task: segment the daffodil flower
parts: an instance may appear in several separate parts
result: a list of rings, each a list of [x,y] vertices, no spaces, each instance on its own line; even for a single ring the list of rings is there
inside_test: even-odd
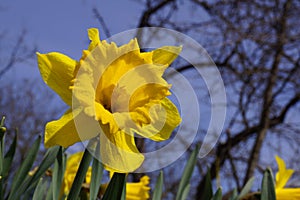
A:
[[[150,197],[149,193],[151,188],[149,186],[150,178],[146,175],[144,175],[140,180],[139,182],[126,183],[126,200],[146,200],[150,198]],[[108,184],[102,184],[100,188],[100,194],[104,194]],[[112,176],[113,175],[109,176],[112,177]],[[110,174],[112,174],[111,172]]]
[[[44,146],[49,147],[56,145],[67,147],[81,141],[88,140],[98,136],[100,140],[100,148],[101,160],[107,168],[124,173],[134,171],[142,164],[144,157],[137,149],[133,136],[137,134],[155,141],[162,141],[168,139],[173,131],[181,121],[179,113],[175,105],[167,98],[171,85],[166,82],[162,76],[165,70],[180,53],[182,47],[165,46],[149,52],[141,52],[137,40],[133,39],[129,43],[119,47],[114,43],[109,43],[104,40],[100,41],[98,30],[93,28],[88,30],[88,36],[91,41],[88,49],[83,51],[82,57],[77,61],[63,54],[56,52],[44,54],[37,53],[38,66],[44,82],[57,93],[69,108],[60,119],[46,123]]]
[[[79,153],[72,154],[67,160],[66,166],[66,170],[64,176],[62,187],[61,191],[66,195],[68,194],[70,190],[74,180],[79,167],[79,165],[83,155],[83,152],[77,152]],[[150,195],[149,194],[150,190],[149,183],[149,177],[145,175],[140,180],[140,182],[130,183],[126,183],[126,200],[145,200],[149,199]],[[85,183],[85,184],[89,185],[90,184],[92,173],[91,175],[92,170],[90,166],[86,174]],[[104,193],[106,188],[108,184],[102,184],[100,188],[100,193]],[[111,175],[114,173],[110,173]]]
[[[145,200],[149,199],[150,195],[149,196],[150,187],[148,186],[149,184],[149,177],[145,175],[140,180],[140,182],[134,183],[127,183],[126,186],[126,200]]]
[[[294,171],[295,170],[290,169],[286,169],[285,161],[278,156],[277,156],[275,157],[279,168],[277,173],[276,174],[276,185],[275,189],[276,193],[276,199],[279,200],[299,200],[300,198],[300,188],[284,188],[284,187],[292,175]]]
[[[78,152],[76,153],[71,155],[67,160],[66,165],[66,169],[64,175],[61,192],[61,197],[64,193],[66,196],[69,192],[71,188],[75,178],[77,172],[82,158],[83,156],[83,152]],[[85,181],[83,182],[89,184],[91,180],[91,175],[92,169],[90,166],[87,171]]]

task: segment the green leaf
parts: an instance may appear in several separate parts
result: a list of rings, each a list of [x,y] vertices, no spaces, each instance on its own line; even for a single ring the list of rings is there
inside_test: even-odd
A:
[[[103,196],[102,200],[120,200],[124,186],[124,185],[126,174],[122,173],[119,173],[115,172]]]
[[[90,186],[90,200],[96,199],[98,194],[101,183],[101,181],[103,173],[103,167],[102,163],[95,158],[93,159],[92,170],[92,174]]]
[[[41,178],[41,176],[45,174],[46,170],[50,169],[49,168],[54,162],[58,154],[59,150],[61,150],[62,147],[58,146],[54,146],[54,147],[48,149],[42,161],[37,170],[32,177],[28,185],[30,185]]]
[[[32,195],[39,182],[39,180],[38,180],[34,182],[30,185],[28,184],[30,181],[32,177],[33,176],[26,176],[26,177],[22,184],[19,188],[17,192],[17,196],[21,196],[23,200],[24,199],[31,199],[32,197]]]
[[[186,200],[188,196],[188,194],[190,190],[190,184],[187,184],[182,193],[181,200]]]
[[[255,178],[253,177],[249,179],[246,184],[243,188],[238,197],[239,198],[241,198],[245,195],[249,193],[251,189]]]
[[[186,187],[189,183],[191,177],[197,160],[197,156],[199,151],[199,145],[197,145],[195,149],[192,153],[186,165],[184,170],[183,175],[180,182],[177,195],[176,196],[176,200],[178,200],[182,199],[183,192]]]
[[[47,181],[45,181],[41,178],[39,181],[37,186],[35,190],[33,195],[32,200],[39,200],[44,199],[45,195],[47,192],[47,188],[48,184]]]
[[[87,172],[90,165],[91,159],[92,161],[92,156],[89,152],[87,148],[84,153],[81,161],[77,172],[73,183],[71,188],[67,199],[70,200],[72,200],[77,199],[80,193],[82,187],[82,183],[84,182],[86,175]]]
[[[0,174],[1,178],[3,175],[3,171],[4,165],[3,167],[4,159],[4,155],[3,157],[4,153],[4,147],[3,136],[1,140],[0,138]]]
[[[3,166],[3,177],[7,177],[9,171],[11,167],[12,162],[14,157],[17,144],[17,133],[16,133],[12,143],[9,148],[7,152],[4,157]]]
[[[58,199],[59,197],[60,191],[64,176],[66,165],[66,157],[64,153],[62,148],[59,148],[59,150],[57,154],[57,157],[54,163],[54,167],[52,175],[52,181],[51,185],[52,193],[52,198],[50,199]]]
[[[206,200],[210,200],[213,196],[213,192],[211,180],[210,169],[208,169],[205,178],[204,192],[201,197],[201,199]]]
[[[78,200],[88,200],[89,199],[88,196],[88,192],[84,190],[80,190],[79,196]]]
[[[3,166],[4,156],[3,158],[4,152],[4,144],[6,128],[4,126],[5,117],[2,117],[2,119],[0,123],[0,176],[4,175],[3,174]]]
[[[101,181],[103,173],[103,168],[104,168],[102,164],[98,159],[94,157],[93,159],[92,168],[92,174],[90,186],[90,200],[98,199],[97,198],[97,197],[101,183]],[[96,149],[97,150],[99,150],[99,144],[98,142]],[[95,154],[100,155],[100,153],[98,152]]]
[[[53,183],[54,185],[53,181],[54,182],[52,178],[52,181],[48,190],[46,196],[45,200],[53,200],[54,199],[53,196]]]
[[[228,199],[231,200],[238,200],[239,196],[238,198],[238,195],[236,187],[232,192],[232,194],[230,198]]]
[[[212,199],[213,200],[222,200],[222,189],[220,186],[214,195]]]
[[[156,200],[161,200],[162,196],[163,184],[163,171],[160,171],[160,173],[155,185],[155,188],[153,192],[153,198],[151,199]]]
[[[6,131],[6,128],[4,127],[5,117],[3,116],[0,123],[0,140],[2,141],[4,135]]]
[[[122,193],[121,198],[120,200],[126,200],[126,181],[124,181]]]
[[[270,168],[266,168],[268,169],[264,172],[264,174],[262,182],[261,196],[261,200],[276,200],[275,190],[274,185],[274,180],[272,174],[272,172]]]
[[[12,183],[11,190],[8,200],[12,200],[19,199],[21,195],[21,193],[19,190],[20,185],[22,184],[28,175],[29,171],[31,168],[38,152],[41,140],[41,136],[39,136],[35,141],[29,151],[20,167],[15,175]]]
[[[4,163],[4,148],[5,150],[4,143],[4,137],[6,130],[5,126],[4,128],[4,123],[5,117],[2,117],[2,119],[0,123],[0,198],[1,200],[4,199],[4,192],[3,185]]]

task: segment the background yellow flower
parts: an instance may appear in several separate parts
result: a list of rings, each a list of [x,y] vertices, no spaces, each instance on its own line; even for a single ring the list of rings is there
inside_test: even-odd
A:
[[[67,160],[66,166],[66,170],[64,176],[63,183],[61,191],[61,197],[64,193],[64,195],[68,195],[79,167],[80,162],[83,156],[83,152],[77,152],[79,153],[72,154]],[[126,183],[126,199],[129,200],[145,200],[149,199],[150,195],[149,194],[150,190],[149,183],[150,178],[146,175],[141,178],[139,182],[133,183]],[[92,168],[90,166],[86,174],[85,181],[89,189],[89,185],[91,181],[92,172]],[[103,194],[108,184],[102,184],[100,188],[100,193]],[[111,175],[114,173],[110,173]]]
[[[283,159],[282,159],[278,156],[275,157],[278,165],[278,171],[276,174],[276,189],[275,187],[276,193],[276,199],[279,200],[299,200],[300,198],[300,188],[284,188],[284,187],[292,175],[294,171],[295,170],[289,169],[287,169],[285,163]]]

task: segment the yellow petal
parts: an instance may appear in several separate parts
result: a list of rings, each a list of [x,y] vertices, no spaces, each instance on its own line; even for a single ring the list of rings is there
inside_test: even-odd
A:
[[[95,96],[95,90],[93,86],[93,77],[90,71],[85,71],[85,69],[86,65],[82,65],[80,70],[79,70],[75,80],[74,85],[72,88],[73,93],[73,97],[75,97],[77,101],[75,102],[74,101],[73,107],[83,106],[87,108],[89,107],[93,107],[94,106]],[[76,103],[78,102],[81,104],[77,105]]]
[[[95,111],[91,111],[96,113],[96,120],[101,122],[102,124],[107,125],[109,126],[111,134],[112,133],[118,132],[119,128],[118,124],[116,124],[115,120],[112,113],[111,113],[100,104],[99,103],[95,102],[95,108],[94,106]],[[89,114],[90,116],[92,115],[90,114]],[[87,113],[87,110],[86,111]]]
[[[164,99],[156,103],[151,103],[146,106],[142,107],[136,112],[124,113],[113,113],[113,116],[118,127],[122,130],[126,132],[135,132],[143,137],[151,139],[155,141],[163,141],[169,138],[173,130],[180,124],[181,120],[179,113],[175,105],[168,99],[164,97]],[[141,119],[146,121],[148,116],[150,119],[148,124],[140,124],[136,122],[141,122]]]
[[[278,165],[278,169],[279,169],[277,173],[276,174],[276,188],[283,188],[286,184],[290,178],[294,171],[295,170],[290,169],[286,169],[286,166],[284,160],[280,158],[280,157],[276,155],[276,158],[275,156]]]
[[[151,64],[147,64],[140,66],[136,67],[126,72],[120,79],[116,85],[113,89],[111,97],[111,108],[112,112],[127,112],[131,111],[148,103],[153,100],[160,100],[171,94],[169,91],[170,86],[162,77],[163,74],[166,68],[165,66],[159,66]]]
[[[76,173],[78,169],[78,167],[82,158],[84,153],[82,152],[78,152],[76,153],[75,153],[69,156],[67,160],[66,167],[67,172],[72,172]]]
[[[129,42],[129,43],[118,48],[115,43],[110,43],[110,44],[105,41],[103,41],[93,49],[93,51],[87,55],[85,59],[80,61],[80,68],[76,77],[73,92],[76,98],[85,106],[94,106],[94,102],[95,98],[100,103],[106,107],[110,107],[111,95],[112,91],[116,84],[116,81],[126,72],[127,64],[117,65],[116,64],[111,67],[110,64],[115,61],[121,56],[130,52],[131,55],[138,53],[139,49],[136,39]],[[141,57],[140,60],[144,60]]]
[[[51,52],[53,53],[43,54],[37,53],[38,66],[42,77],[45,83],[51,88],[58,94],[60,95],[60,96],[66,104],[71,105],[72,103],[72,92],[69,88],[74,77],[74,72],[76,65],[77,62],[67,56],[60,53],[55,52]]]
[[[88,36],[91,41],[88,49],[90,51],[94,49],[100,42],[99,32],[97,28],[92,28],[88,29]]]
[[[300,198],[300,188],[286,188],[282,189],[276,189],[276,200],[299,200]]]
[[[178,46],[165,46],[163,47],[162,47],[153,51],[153,63],[157,64],[166,65],[170,65],[177,57],[180,53],[182,49],[182,46],[176,47]]]
[[[132,172],[138,168],[143,163],[144,157],[138,150],[135,144],[133,135],[131,135],[122,131],[119,131],[115,133],[110,133],[108,125],[103,125],[103,131],[100,135],[100,147],[101,159],[106,168],[110,171],[114,171],[124,173]]]
[[[151,179],[147,176],[143,176],[140,180],[140,182],[136,183],[127,183],[126,186],[126,200],[145,200],[149,199],[150,195],[149,194],[150,190],[149,183],[149,179]]]
[[[161,107],[157,106],[156,106],[152,109],[153,114],[150,113],[151,119],[151,123],[147,125],[145,125],[141,128],[137,130],[137,133],[143,136],[144,137],[149,138],[155,141],[163,141],[169,138],[173,130],[180,124],[181,120],[180,114],[179,113],[176,107],[168,98],[164,98],[164,99],[160,101],[160,103]]]
[[[85,183],[90,184],[91,180],[92,172],[92,167],[89,167],[87,173],[86,174]]]
[[[67,147],[73,145],[74,143],[93,138],[98,134],[94,131],[98,129],[94,126],[94,118],[89,117],[83,113],[81,108],[79,108],[73,111],[70,109],[59,119],[58,120],[47,123],[45,133],[45,139],[44,143],[46,148],[56,145],[61,145],[59,146]],[[78,118],[76,120],[77,123],[83,123],[81,124],[77,124],[78,127],[86,127],[86,135],[80,135],[80,137],[79,137],[74,120],[74,118]]]
[[[105,52],[107,56],[104,60],[109,61],[107,66],[102,66],[106,69],[101,75],[97,89],[97,100],[103,104],[110,107],[111,99],[112,92],[114,88],[118,83],[121,77],[129,71],[134,68],[146,64],[151,64],[152,54],[146,53],[148,54],[143,54],[139,52],[138,44],[136,40],[132,40],[127,44],[117,48],[114,43],[107,45]],[[98,51],[94,51],[90,54],[94,54]],[[100,52],[97,53],[100,54]]]

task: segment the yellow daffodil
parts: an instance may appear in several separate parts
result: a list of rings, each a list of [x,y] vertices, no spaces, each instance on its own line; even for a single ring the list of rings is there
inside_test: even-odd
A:
[[[181,51],[181,47],[167,46],[148,52],[141,52],[137,40],[133,39],[129,43],[119,47],[114,43],[109,43],[104,40],[100,41],[97,28],[88,29],[88,36],[91,41],[88,49],[83,51],[83,55],[78,62],[63,54],[56,52],[45,54],[37,54],[38,64],[41,75],[46,84],[55,91],[70,108],[60,119],[47,123],[45,130],[45,146],[50,147],[56,145],[67,147],[77,142],[90,139],[99,136],[100,140],[100,148],[101,159],[105,166],[115,171],[124,172],[134,171],[142,164],[144,157],[137,149],[134,139],[134,133],[158,142],[169,138],[174,128],[178,126],[181,120],[177,108],[167,97],[170,93],[170,86],[162,77],[165,70],[173,61]],[[79,131],[80,126],[84,127],[84,131]]]
[[[150,194],[149,193],[151,188],[149,186],[149,182],[150,178],[146,175],[144,175],[140,180],[139,182],[126,183],[126,200],[146,200],[150,198]],[[108,184],[102,184],[100,190],[100,194],[104,194]],[[112,177],[112,172],[111,175],[110,177]]]
[[[79,167],[79,165],[83,156],[83,152],[80,152],[73,154],[67,159],[66,168],[64,175],[62,186],[61,195],[62,193],[66,195],[68,194],[70,190],[74,180]],[[91,179],[91,172],[92,170],[90,166],[86,174],[85,183],[89,184]]]
[[[145,200],[149,199],[150,195],[149,196],[150,187],[148,186],[149,184],[149,179],[151,179],[147,176],[143,176],[140,180],[140,182],[136,183],[127,183],[126,186],[126,199],[129,200]]]
[[[284,188],[284,187],[292,175],[294,171],[295,170],[290,169],[286,169],[285,161],[278,156],[276,156],[276,160],[278,165],[278,171],[276,174],[276,188],[275,186],[276,194],[276,199],[279,200],[299,200],[300,198],[300,188]]]
[[[132,183],[126,183],[126,200],[145,200],[149,199],[150,195],[149,194],[150,190],[149,183],[150,178],[149,177],[145,175],[140,180],[140,182]],[[70,190],[79,167],[79,165],[83,155],[83,152],[77,152],[79,153],[72,154],[68,159],[66,165],[66,171],[65,171],[63,183],[62,188],[63,193],[66,195],[68,194]],[[91,178],[91,172],[92,170],[90,166],[89,168],[86,175],[85,182],[88,186],[90,184]],[[102,193],[103,194],[108,184],[102,184],[101,187],[100,193]],[[111,175],[114,173],[110,173]]]

